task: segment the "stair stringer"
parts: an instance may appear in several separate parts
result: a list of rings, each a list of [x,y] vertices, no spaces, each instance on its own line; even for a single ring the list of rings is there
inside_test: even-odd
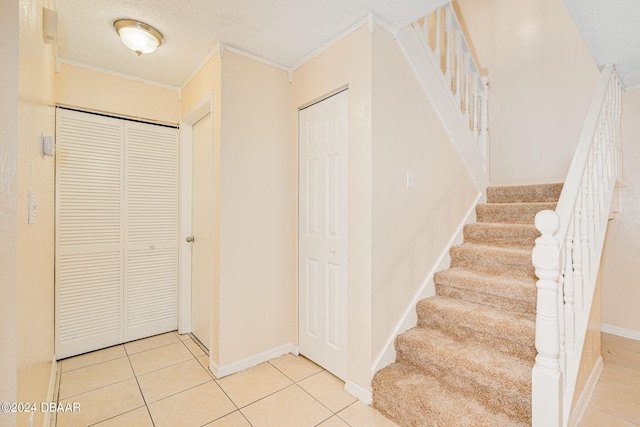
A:
[[[445,78],[437,64],[434,55],[418,36],[414,27],[410,25],[399,30],[396,37],[400,47],[413,69],[419,81],[425,90],[427,95],[435,107],[436,112],[440,118],[444,127],[449,134],[464,163],[480,192],[484,195],[490,183],[488,176],[488,164],[486,164],[473,141],[473,136],[465,121]]]
[[[386,342],[382,351],[375,358],[371,370],[371,379],[377,371],[392,363],[396,360],[395,341],[396,337],[402,333],[414,327],[417,323],[418,319],[416,309],[417,302],[423,299],[436,295],[433,279],[436,272],[448,269],[450,265],[450,257],[449,253],[451,246],[462,244],[464,225],[476,222],[476,205],[486,202],[486,194],[483,192],[478,194],[475,200],[470,206],[463,219],[458,225],[449,242],[443,248],[437,262],[429,272],[413,298],[408,305],[404,313]]]

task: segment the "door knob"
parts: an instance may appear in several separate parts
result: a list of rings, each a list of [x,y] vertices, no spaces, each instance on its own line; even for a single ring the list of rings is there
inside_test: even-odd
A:
[[[193,243],[195,240],[194,236],[190,236],[186,237],[186,242]]]
[[[336,253],[336,249],[334,248],[330,248],[329,252],[332,254],[335,254]]]

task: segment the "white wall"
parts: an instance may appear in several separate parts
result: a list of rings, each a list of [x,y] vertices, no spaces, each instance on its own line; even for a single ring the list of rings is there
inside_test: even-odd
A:
[[[640,285],[636,268],[640,255],[640,121],[640,89],[623,93],[623,174],[622,185],[619,192],[619,214],[609,223],[602,264],[602,320],[604,324],[635,332],[635,337],[640,337]]]
[[[325,97],[341,88],[348,87],[348,198],[348,381],[364,389],[370,389],[371,346],[371,246],[372,173],[371,58],[371,36],[365,24],[301,66],[293,72],[291,111],[291,164],[293,168],[291,182],[293,219],[291,223],[292,247],[292,265],[297,265],[297,211],[298,113],[298,109]],[[297,324],[297,271],[292,267],[291,309]],[[297,328],[292,328],[292,333],[297,343]]]
[[[0,401],[5,402],[17,401],[17,373],[16,369],[17,357],[16,300],[16,232],[17,210],[17,179],[16,174],[18,151],[18,109],[19,43],[17,35],[19,30],[19,13],[18,2],[12,1],[0,2],[0,56],[3,64],[0,68],[0,243],[0,306],[0,378]],[[16,419],[15,414],[0,412],[0,425],[15,425]]]
[[[373,35],[373,193],[372,256],[372,350],[374,358],[381,352],[416,295],[438,263],[440,256],[448,250],[448,244],[466,218],[479,193],[447,132],[444,128],[434,108],[393,36],[378,26]],[[410,189],[406,186],[406,171],[413,171],[414,187]]]
[[[597,85],[599,73],[576,27],[561,0],[456,0],[481,66],[488,69],[490,82],[489,102],[490,152],[490,178],[493,185],[554,182],[564,181],[587,111]]]
[[[289,301],[291,265],[290,261],[291,183],[290,152],[290,91],[287,72],[226,50],[222,62],[220,181],[220,228],[219,349],[221,366],[291,343],[290,331],[292,319]]]

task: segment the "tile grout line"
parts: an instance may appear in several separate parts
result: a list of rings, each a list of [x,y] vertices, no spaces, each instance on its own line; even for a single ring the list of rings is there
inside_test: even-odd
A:
[[[134,375],[135,380],[144,403],[144,406],[146,409],[152,424],[155,427],[155,422],[151,413],[145,397],[138,380],[138,376],[134,368],[127,350],[123,345],[124,350],[128,360],[129,364]]]

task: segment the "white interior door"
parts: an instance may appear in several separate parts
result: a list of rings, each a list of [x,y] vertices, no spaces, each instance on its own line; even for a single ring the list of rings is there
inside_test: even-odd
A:
[[[299,289],[299,352],[342,379],[346,379],[347,367],[347,114],[348,93],[346,90],[300,111],[299,116]]]
[[[210,350],[211,336],[211,319],[213,272],[212,268],[213,260],[213,190],[212,183],[213,139],[212,118],[210,113],[192,126],[192,232],[193,236],[191,266],[191,316],[192,332],[196,337],[206,348]]]

